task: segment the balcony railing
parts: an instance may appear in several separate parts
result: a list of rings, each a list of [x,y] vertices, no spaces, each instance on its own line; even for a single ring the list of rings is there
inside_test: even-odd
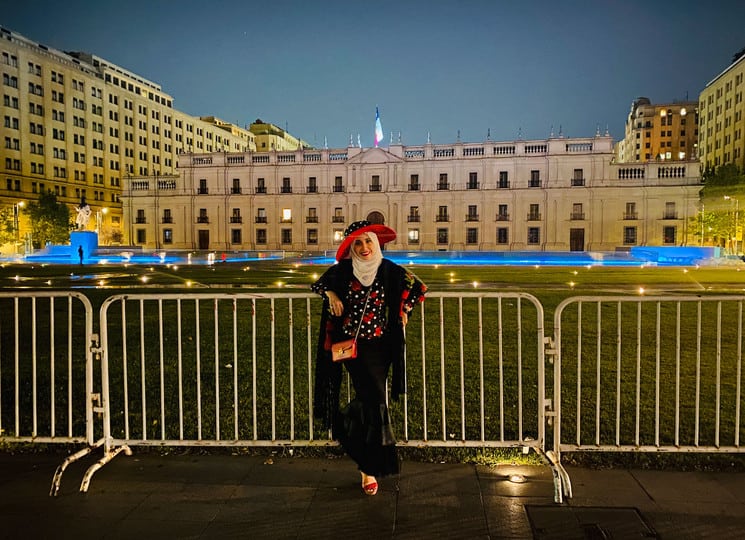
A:
[[[242,189],[239,187],[234,186],[234,187],[231,188],[231,194],[240,194],[242,193]]]
[[[281,189],[281,193],[286,194],[292,193],[292,187],[290,186],[282,186]]]
[[[416,222],[416,223],[420,222],[420,215],[410,215],[407,217],[407,221],[412,223]]]
[[[265,216],[256,216],[255,219],[255,223],[267,223],[267,217]]]
[[[230,219],[230,223],[241,223],[243,222],[242,217],[243,216],[231,216]]]
[[[198,216],[197,219],[197,223],[204,224],[209,223],[209,217],[207,216]]]
[[[479,221],[479,215],[477,214],[466,214],[465,219],[465,221],[470,222],[475,222]]]
[[[541,214],[539,213],[528,213],[527,216],[527,221],[540,221],[541,219]]]
[[[585,220],[585,213],[583,212],[572,212],[570,215],[570,220]]]
[[[540,188],[541,186],[541,180],[537,179],[531,179],[530,181],[529,179],[528,187],[531,188]]]
[[[146,217],[142,216],[137,216],[135,219],[135,223],[138,224],[146,224],[147,222]]]
[[[318,189],[317,190],[317,186],[307,186],[306,191],[308,193],[317,193]]]
[[[446,214],[441,214],[436,216],[436,222],[449,222],[449,216]]]
[[[408,185],[408,190],[411,191],[420,191],[420,184],[418,183],[412,183]]]
[[[370,184],[369,187],[369,191],[372,192],[380,192],[381,190],[381,185],[379,184]]]
[[[677,212],[672,211],[674,212],[664,212],[662,220],[673,220],[678,219],[678,215]]]
[[[497,185],[497,188],[502,189],[509,189],[510,187],[510,182],[508,181],[504,181],[500,180]]]
[[[332,217],[332,223],[344,223],[345,221],[345,220],[344,216],[340,216],[337,215],[333,216]]]
[[[267,192],[266,186],[257,186],[255,192],[258,194],[266,194]]]
[[[510,215],[507,213],[500,213],[496,215],[496,221],[509,221],[510,219]]]
[[[447,182],[439,182],[437,186],[437,189],[440,190],[449,190],[449,183]]]
[[[318,216],[306,216],[306,223],[318,223]]]
[[[571,181],[571,186],[585,186],[585,179],[583,178],[572,178]]]
[[[338,193],[344,192],[345,190],[344,186],[339,185],[335,185],[334,187],[333,185],[333,192]]]
[[[173,223],[173,217],[171,216],[163,216],[162,221],[162,223],[166,224],[170,224]]]
[[[638,218],[638,214],[635,212],[628,212],[623,214],[623,219],[626,220],[637,220]]]
[[[470,190],[479,189],[479,182],[474,182],[468,181],[466,188]]]
[[[201,194],[200,195],[209,193],[209,191],[207,187],[201,187],[197,188],[197,194]]]

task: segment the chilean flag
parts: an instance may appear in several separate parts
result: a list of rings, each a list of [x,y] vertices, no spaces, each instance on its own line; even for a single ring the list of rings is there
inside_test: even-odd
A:
[[[382,127],[379,115],[378,107],[376,106],[375,129],[375,147],[378,147],[380,142],[382,142],[384,136],[383,135]]]

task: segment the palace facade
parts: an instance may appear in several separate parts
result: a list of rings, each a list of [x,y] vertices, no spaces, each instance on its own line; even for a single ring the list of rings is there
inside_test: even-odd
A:
[[[408,146],[393,144],[387,148],[300,149],[295,151],[185,153],[178,156],[178,175],[127,177],[122,196],[126,243],[156,250],[265,250],[320,251],[336,249],[346,224],[361,219],[386,223],[399,233],[390,250],[546,250],[607,251],[630,246],[684,245],[695,240],[686,222],[696,215],[701,181],[699,161],[653,162],[630,164],[615,163],[612,137],[598,135],[587,138],[552,138],[543,140]]]

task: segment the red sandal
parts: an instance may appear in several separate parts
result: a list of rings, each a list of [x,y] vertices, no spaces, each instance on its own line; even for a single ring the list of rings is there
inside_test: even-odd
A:
[[[378,482],[374,481],[370,483],[362,486],[363,490],[366,495],[372,496],[377,494],[378,488]]]

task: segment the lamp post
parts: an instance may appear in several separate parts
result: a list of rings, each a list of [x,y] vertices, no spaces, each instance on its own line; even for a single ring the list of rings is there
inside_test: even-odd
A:
[[[739,253],[738,244],[739,215],[739,199],[726,195],[724,197],[725,200],[730,200],[735,202],[734,225],[733,245],[734,253],[735,254]]]
[[[25,204],[23,201],[13,204],[13,217],[14,239],[14,252],[18,251],[17,250],[20,237],[20,213]]]

